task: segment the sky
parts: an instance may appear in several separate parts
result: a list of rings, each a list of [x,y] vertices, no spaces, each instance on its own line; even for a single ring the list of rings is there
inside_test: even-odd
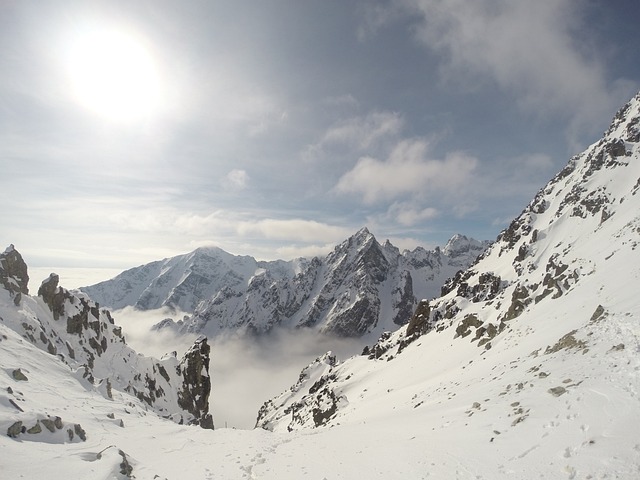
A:
[[[320,255],[365,226],[381,241],[388,239],[401,249],[442,245],[455,233],[493,240],[570,158],[600,138],[616,111],[640,89],[640,31],[636,28],[640,5],[634,0],[474,0],[320,0],[300,1],[109,0],[0,0],[0,243],[14,244],[32,268],[123,269],[190,251],[202,245],[216,245],[230,252],[265,259]]]

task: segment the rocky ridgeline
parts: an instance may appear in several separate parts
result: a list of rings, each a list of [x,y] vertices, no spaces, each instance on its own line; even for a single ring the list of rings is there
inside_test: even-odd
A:
[[[79,381],[86,383],[107,398],[112,398],[114,389],[134,396],[160,415],[180,423],[199,425],[205,428],[213,428],[213,421],[209,409],[210,380],[208,375],[210,348],[205,338],[199,338],[180,361],[173,355],[160,360],[140,355],[127,346],[121,327],[116,325],[108,310],[102,309],[86,295],[76,291],[71,292],[59,286],[59,276],[53,273],[41,284],[37,297],[29,297],[27,287],[27,267],[19,253],[11,246],[0,257],[0,278],[4,287],[0,292],[0,315],[0,321],[39,348],[55,356],[70,367]],[[35,421],[47,428],[47,421],[44,417]],[[15,426],[12,431],[23,430]]]
[[[460,271],[444,283],[438,298],[420,301],[406,327],[394,332],[384,332],[374,346],[365,348],[363,355],[374,361],[392,361],[424,335],[447,335],[452,339],[477,345],[479,354],[490,349],[511,330],[511,326],[525,313],[531,314],[543,306],[547,312],[556,301],[559,308],[566,296],[587,295],[579,303],[591,305],[593,315],[583,317],[583,337],[593,334],[594,325],[609,314],[591,293],[583,294],[581,284],[588,280],[592,289],[595,281],[603,289],[615,279],[631,277],[630,268],[636,263],[640,225],[640,93],[618,112],[603,138],[569,161],[568,165],[541,190],[524,210],[470,268]],[[298,386],[295,395],[284,394],[264,404],[256,424],[265,429],[307,428],[326,424],[340,410],[342,391],[340,385],[346,382],[349,369],[343,366],[328,365],[312,385]],[[543,355],[550,355],[558,351],[588,352],[587,341],[580,338],[578,330],[572,329],[552,346],[540,349]]]
[[[246,331],[260,334],[277,327],[314,329],[329,334],[344,337],[378,336],[381,332],[406,324],[420,299],[436,297],[443,282],[462,268],[469,266],[488,244],[459,235],[454,236],[443,249],[429,251],[422,248],[401,252],[388,241],[381,245],[367,229],[363,229],[335,247],[327,256],[292,261],[259,262],[251,257],[237,257],[216,248],[204,248],[188,254],[126,271],[112,280],[82,289],[113,309],[128,305],[141,309],[169,306],[194,312],[178,322],[164,320],[155,329],[171,328],[177,331],[214,336],[223,331]]]

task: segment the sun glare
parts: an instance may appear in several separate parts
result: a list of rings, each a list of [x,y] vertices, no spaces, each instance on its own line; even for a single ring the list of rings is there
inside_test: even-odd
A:
[[[91,31],[78,36],[71,46],[68,58],[68,64],[73,96],[79,103],[100,115],[118,121],[126,122],[140,120],[153,115],[160,105],[160,80],[153,57],[142,41],[124,32],[115,30]]]

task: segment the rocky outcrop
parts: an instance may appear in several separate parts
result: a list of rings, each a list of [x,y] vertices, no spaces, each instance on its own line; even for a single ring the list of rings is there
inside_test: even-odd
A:
[[[54,315],[54,319],[57,320],[64,314],[64,306],[65,300],[70,299],[71,295],[63,289],[58,287],[59,281],[59,276],[53,272],[48,278],[43,281],[38,291],[38,296],[40,296],[49,307]]]
[[[27,266],[19,252],[15,249],[12,243],[0,256],[0,284],[4,289],[8,290],[14,299],[14,303],[18,305],[23,294],[28,296],[28,284],[29,278],[27,270]]]
[[[184,356],[180,366],[183,380],[182,387],[178,392],[178,402],[179,406],[193,415],[192,424],[200,425],[203,429],[214,429],[213,417],[209,412],[209,395],[211,387],[211,383],[209,373],[210,349],[206,337],[202,336],[196,340],[194,344]]]
[[[264,403],[258,413],[256,428],[262,428],[266,430],[272,430],[274,425],[281,423],[286,424],[288,431],[303,428],[310,423],[317,427],[326,425],[338,412],[340,403],[347,400],[340,392],[333,389],[332,383],[335,379],[334,370],[339,364],[332,352],[327,352],[302,370],[297,383],[277,397]]]
[[[180,423],[199,425],[205,428],[213,428],[213,422],[209,410],[210,381],[208,372],[210,348],[205,339],[198,341],[181,360],[171,355],[161,360],[140,355],[127,345],[121,327],[116,325],[109,311],[101,308],[86,295],[76,291],[70,292],[59,285],[59,276],[53,273],[41,283],[37,298],[24,294],[26,287],[17,280],[26,278],[26,267],[19,253],[12,247],[8,250],[11,261],[1,262],[5,278],[9,278],[10,295],[23,295],[19,307],[13,305],[10,317],[0,320],[34,345],[67,364],[77,375],[80,381],[88,383],[90,388],[95,388],[108,399],[113,399],[114,390],[130,394],[145,403],[147,407],[161,415]],[[21,369],[13,369],[13,378],[17,381],[29,381]],[[82,439],[84,432],[74,427],[69,430],[71,435]],[[39,429],[38,424],[27,428]]]

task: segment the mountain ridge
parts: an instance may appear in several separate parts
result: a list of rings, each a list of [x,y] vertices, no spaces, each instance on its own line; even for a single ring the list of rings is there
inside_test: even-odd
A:
[[[198,249],[190,253],[141,266],[124,272],[111,280],[80,289],[102,304],[116,309],[129,305],[143,310],[168,305],[193,314],[177,323],[164,321],[157,328],[172,328],[177,331],[215,336],[223,331],[236,330],[263,333],[280,326],[288,328],[313,328],[328,334],[348,337],[377,336],[384,330],[393,329],[407,322],[419,298],[433,296],[439,291],[440,284],[459,269],[470,264],[488,244],[455,234],[443,249],[429,251],[419,247],[401,252],[388,241],[381,245],[366,226],[338,245],[326,257],[301,258],[290,261],[258,261],[249,256],[235,256],[215,247]]]

